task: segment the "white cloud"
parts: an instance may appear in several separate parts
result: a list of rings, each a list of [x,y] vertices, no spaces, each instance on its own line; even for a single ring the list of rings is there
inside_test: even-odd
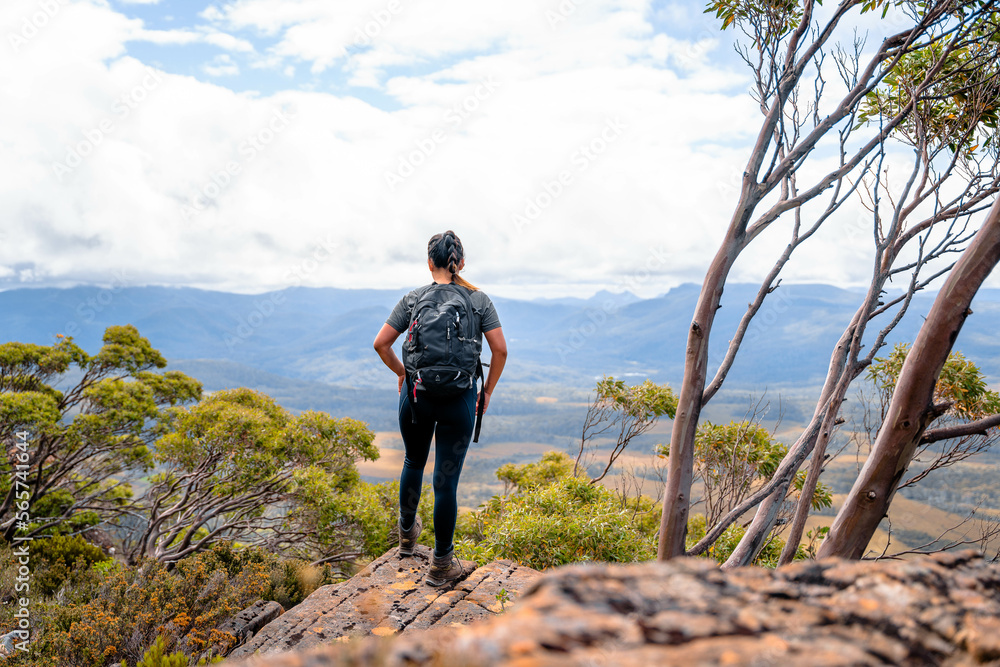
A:
[[[36,282],[95,281],[122,270],[136,284],[165,282],[250,292],[292,284],[397,287],[426,280],[422,256],[429,235],[450,228],[461,234],[469,254],[468,277],[500,293],[587,292],[618,285],[650,296],[683,281],[699,281],[729,217],[749,139],[760,123],[743,77],[713,63],[725,39],[654,34],[646,22],[647,2],[578,2],[574,11],[552,26],[546,14],[560,4],[518,0],[500,6],[444,0],[432,4],[401,1],[394,15],[386,2],[239,0],[203,10],[208,26],[153,31],[101,1],[70,1],[11,57],[0,58],[0,127],[8,128],[0,161],[0,206],[9,220],[0,249],[0,280],[19,275]],[[257,94],[158,70],[124,54],[134,39],[177,45],[209,44],[224,50],[201,68],[210,77],[251,77],[263,66],[289,78],[305,67],[372,88],[393,103],[389,111],[327,86]],[[848,278],[864,270],[859,260],[838,262],[825,245],[796,270],[808,278],[831,266]],[[34,0],[17,0],[0,8],[0,25],[15,30],[36,8]],[[371,19],[381,26],[369,45],[349,45]],[[265,53],[250,35],[265,35],[277,45]],[[737,267],[740,276],[760,270],[758,259]],[[760,257],[781,244],[764,238]],[[310,264],[319,247],[327,259]]]
[[[133,32],[129,37],[129,41],[141,41],[164,45],[185,45],[197,43],[205,43],[232,52],[250,53],[254,51],[253,45],[246,40],[237,38],[229,34],[209,29],[190,30],[184,29],[162,30],[151,30],[141,29]]]
[[[211,77],[234,76],[239,75],[240,71],[238,66],[228,54],[220,54],[214,58],[211,63],[203,65],[202,70]]]

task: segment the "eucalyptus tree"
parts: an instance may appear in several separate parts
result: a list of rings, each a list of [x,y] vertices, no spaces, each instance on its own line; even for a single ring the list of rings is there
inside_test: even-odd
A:
[[[130,480],[147,473],[153,466],[152,444],[159,436],[157,424],[165,409],[199,399],[202,386],[195,380],[177,371],[156,372],[168,363],[132,325],[108,327],[103,337],[103,345],[96,355],[89,355],[70,338],[60,336],[52,346],[11,342],[0,345],[0,440],[7,455],[0,459],[0,531],[7,542],[16,534],[26,538],[58,530],[65,532],[80,531],[115,517],[134,496]]]
[[[156,443],[157,473],[149,477],[149,484],[133,510],[142,523],[142,529],[131,536],[126,545],[126,556],[135,563],[145,556],[170,563],[211,547],[216,542],[234,540],[305,558],[317,563],[353,560],[362,554],[350,533],[350,519],[329,511],[360,482],[356,460],[379,458],[372,431],[363,423],[349,418],[336,419],[324,413],[311,411],[295,416],[262,393],[242,388],[217,392],[190,407],[176,407],[163,417],[162,436]]]
[[[887,512],[892,499],[930,423],[950,407],[947,402],[934,401],[938,380],[965,320],[971,314],[970,305],[979,288],[1000,260],[1000,200],[997,200],[974,239],[949,274],[900,370],[885,421],[861,472],[819,550],[818,555],[860,558],[879,523]],[[984,417],[988,424],[995,425],[991,417]]]
[[[167,361],[133,325],[108,327],[98,354],[90,355],[69,338],[59,337],[52,346],[11,342],[0,345],[0,442],[6,455],[0,458],[0,526],[4,540],[82,533],[101,526],[115,535],[130,563],[151,558],[170,564],[225,540],[257,545],[320,563],[353,560],[363,554],[359,533],[365,520],[345,498],[361,484],[355,461],[379,457],[372,431],[362,422],[311,411],[294,416],[269,397],[249,389],[233,389],[202,396],[202,384],[178,371],[164,371]]]
[[[904,313],[914,293],[948,270],[935,263],[961,248],[971,236],[958,220],[981,211],[998,187],[995,162],[950,202],[940,196],[942,184],[970,162],[939,169],[931,145],[943,145],[940,136],[924,143],[902,193],[894,193],[891,216],[883,218],[885,144],[892,135],[910,130],[929,136],[920,114],[947,90],[962,92],[978,68],[985,72],[996,60],[982,44],[991,44],[992,1],[897,3],[886,0],[846,1],[824,9],[814,2],[753,2],[721,0],[709,6],[723,21],[723,28],[736,27],[749,39],[740,52],[754,75],[754,94],[764,118],[743,172],[740,193],[721,245],[706,274],[689,331],[685,368],[673,429],[658,553],[661,559],[682,554],[689,507],[695,439],[701,409],[721,388],[753,319],[769,294],[780,286],[780,274],[796,249],[832,220],[842,206],[861,191],[873,199],[874,270],[871,288],[832,354],[830,368],[811,421],[768,482],[721,519],[689,553],[703,553],[736,518],[759,505],[754,521],[728,564],[749,563],[771,529],[789,486],[813,448],[829,439],[845,392]],[[732,335],[725,357],[708,382],[708,343],[730,269],[751,243],[780,220],[787,221],[788,241]],[[856,35],[845,44],[838,41],[853,18],[876,11],[892,19],[880,24],[894,27],[870,53]],[[859,356],[867,323],[885,313],[890,321],[868,346],[867,356]],[[909,287],[902,296],[883,302],[882,285],[899,274],[908,276]],[[872,96],[896,83],[897,95],[890,104],[878,105]],[[818,154],[835,155],[832,167],[816,169],[809,157]],[[986,111],[972,119],[966,141],[988,120]],[[960,142],[960,123],[944,123]],[[826,79],[833,70],[839,82],[832,93]],[[924,67],[906,65],[917,56],[924,59]],[[900,71],[918,74],[912,78],[898,78]],[[807,488],[799,498],[812,498]]]
[[[819,479],[829,442],[850,384],[872,363],[890,333],[908,309],[913,295],[952,270],[949,257],[963,250],[975,232],[976,221],[1000,189],[995,133],[1000,86],[998,81],[996,27],[990,14],[973,24],[968,33],[933,42],[901,59],[881,84],[860,104],[859,123],[879,123],[906,108],[911,109],[896,127],[889,142],[878,150],[880,167],[870,174],[871,180],[861,189],[871,220],[873,239],[872,269],[867,292],[832,353],[826,381],[819,398],[812,422],[784,460],[773,493],[761,501],[752,523],[725,566],[750,563],[774,526],[787,486],[811,448],[812,456],[805,492],[800,497],[780,562],[790,562],[801,538],[809,508],[804,499]],[[890,187],[884,165],[887,152],[898,145],[910,150],[910,164],[898,187]],[[885,297],[889,282],[902,278],[906,287],[892,298]],[[939,76],[917,95],[917,82],[924,82],[936,67]],[[867,339],[868,325],[881,316],[883,324]]]

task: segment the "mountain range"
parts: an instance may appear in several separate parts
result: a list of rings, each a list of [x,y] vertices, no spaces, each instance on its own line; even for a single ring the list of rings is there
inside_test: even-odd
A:
[[[213,374],[244,376],[260,371],[295,380],[353,387],[379,386],[391,381],[371,347],[373,337],[405,290],[293,288],[253,296],[186,288],[157,287],[24,288],[0,292],[0,340],[51,344],[57,334],[72,335],[83,348],[95,352],[107,325],[133,323],[174,365],[213,362]],[[521,300],[494,298],[510,348],[506,381],[588,387],[603,374],[678,383],[683,372],[683,354],[698,287],[687,283],[653,299],[640,299],[631,294],[601,292],[588,299]],[[863,295],[829,285],[782,285],[770,295],[751,326],[728,381],[735,386],[805,386],[818,384],[824,376],[831,349]],[[982,290],[955,346],[980,366],[990,380],[1000,379],[1000,290]],[[722,359],[728,339],[755,292],[755,285],[729,285],[716,319],[709,356],[714,363]],[[919,294],[889,341],[912,341],[935,295]]]

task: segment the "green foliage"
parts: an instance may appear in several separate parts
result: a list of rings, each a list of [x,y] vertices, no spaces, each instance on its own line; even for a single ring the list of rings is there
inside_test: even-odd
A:
[[[707,420],[699,425],[695,439],[696,459],[706,483],[716,483],[735,469],[739,472],[740,482],[751,483],[757,479],[770,479],[787,452],[787,447],[773,438],[768,430],[758,424],[744,420],[739,422],[733,421],[726,425],[717,425]]]
[[[923,88],[926,77],[936,69],[933,82],[916,100],[914,108],[897,128],[896,135],[909,145],[917,147],[926,145],[932,155],[945,146],[953,153],[958,152],[970,159],[979,148],[989,146],[994,142],[1000,104],[1000,86],[996,61],[996,34],[984,34],[979,40],[972,40],[962,47],[953,49],[946,41],[936,41],[903,56],[875,90],[869,93],[859,109],[858,124],[892,118],[907,109],[914,101],[914,93]]]
[[[137,663],[136,667],[189,667],[190,663],[189,659],[184,653],[179,651],[169,656],[165,655],[165,641],[161,635],[143,656],[142,660]],[[199,666],[221,662],[225,659],[220,656],[207,661],[204,657],[195,664]],[[127,663],[123,660],[120,667],[127,667]]]
[[[972,362],[956,351],[948,356],[935,388],[934,403],[949,405],[948,413],[961,419],[975,420],[994,414],[1000,413],[1000,394],[989,389],[982,371]],[[875,359],[867,371],[867,377],[881,394],[886,406],[894,389],[910,347],[904,343],[897,343],[888,357]]]
[[[786,445],[775,440],[767,429],[752,421],[742,420],[719,426],[707,420],[698,426],[695,441],[694,474],[703,484],[704,514],[689,519],[688,548],[692,546],[707,533],[706,525],[713,526],[763,483],[772,478],[787,451]],[[734,525],[725,531],[707,553],[723,563],[746,530]],[[811,499],[811,506],[815,511],[832,506],[832,491],[826,484],[818,483]],[[806,479],[806,471],[798,471],[792,482],[793,498],[800,495]],[[766,565],[776,563],[781,547],[777,547],[772,561],[768,546],[758,557],[758,563]],[[669,455],[669,446],[660,446],[660,456]]]
[[[572,475],[572,460],[564,453],[548,452],[536,463],[503,466],[498,473],[513,490],[509,495],[494,497],[475,512],[460,516],[456,536],[456,552],[462,557],[482,564],[503,557],[537,569],[578,562],[630,562],[653,559],[656,552],[655,534],[659,526],[661,508],[657,502],[642,496],[624,499],[608,488]],[[721,563],[730,555],[746,530],[734,524],[705,555]],[[779,539],[771,538],[755,562],[760,565],[774,567],[784,543]],[[688,548],[703,537],[706,531],[705,515],[692,515],[688,529]],[[757,439],[759,452],[774,456],[772,449],[781,447],[764,431]],[[830,502],[829,492],[826,488],[819,503]],[[714,432],[729,427],[712,427]],[[798,557],[805,557],[805,551],[800,550]],[[757,462],[768,458],[762,455]]]
[[[91,368],[97,370],[110,369],[127,371],[131,375],[136,375],[143,371],[154,367],[163,369],[167,364],[166,359],[153,347],[147,339],[139,335],[138,329],[131,325],[111,326],[107,328],[103,337],[103,346],[96,356],[89,360]]]
[[[272,563],[268,578],[269,586],[262,595],[263,599],[276,601],[286,610],[298,605],[310,594],[322,586],[344,581],[344,574],[329,564],[317,566],[301,559],[291,559],[283,558]]]
[[[275,601],[288,609],[298,604],[319,587],[342,580],[342,575],[328,565],[315,566],[304,560],[293,558],[280,558],[273,554],[256,547],[240,547],[232,542],[226,541],[214,544],[210,550],[200,555],[200,559],[212,570],[224,570],[230,580],[236,580],[245,569],[262,567],[267,569],[267,583],[261,594],[262,599]]]
[[[757,25],[764,24],[768,26],[768,32],[772,32],[777,36],[782,36],[796,27],[804,14],[798,0],[711,0],[703,13],[714,13],[716,17],[722,21],[721,29],[725,30],[730,27],[743,25],[750,23]]]
[[[811,509],[818,511],[824,509],[833,507],[833,492],[830,486],[818,480],[810,504]],[[796,496],[800,495],[803,489],[807,475],[807,471],[801,470],[796,473],[791,485],[798,493]]]
[[[677,398],[668,385],[656,385],[649,379],[638,385],[628,385],[623,381],[607,376],[597,382],[596,393],[598,401],[612,406],[627,417],[647,421],[666,415],[671,418],[676,414]]]
[[[165,408],[197,399],[201,393],[200,383],[178,372],[156,373],[151,370],[165,367],[166,361],[132,325],[107,327],[101,350],[92,358],[69,338],[61,336],[50,346],[11,342],[0,345],[0,442],[21,442],[16,433],[28,433],[28,439],[16,462],[28,466],[32,472],[18,489],[31,503],[19,507],[11,490],[14,470],[11,457],[0,459],[0,531],[9,541],[25,516],[33,521],[22,533],[35,536],[79,529],[117,515],[117,509],[131,497],[131,490],[122,477],[144,473],[154,464],[149,446],[156,438],[158,424]],[[61,391],[55,388],[71,372],[78,380]]]
[[[811,530],[807,531],[805,536],[807,540],[806,544],[800,545],[800,550],[804,555],[805,558],[813,559],[817,558],[819,545],[828,534],[830,530],[830,526],[822,526]]]
[[[764,26],[760,31],[773,40],[783,37],[798,26],[804,15],[801,3],[797,0],[710,0],[703,13],[714,13],[722,22],[721,30],[736,26]],[[862,14],[881,9],[881,17],[886,18],[890,7],[903,5],[902,0],[861,0],[856,4],[860,5]]]
[[[32,588],[43,595],[51,595],[67,584],[71,585],[82,578],[96,564],[111,560],[100,548],[88,542],[80,535],[67,536],[55,535],[51,537],[35,539],[31,542]]]
[[[146,555],[156,554],[162,560],[181,557],[223,539],[265,539],[270,531],[292,532],[302,536],[297,554],[306,557],[310,552],[324,555],[340,546],[327,529],[329,509],[343,500],[342,496],[357,487],[360,481],[355,462],[358,458],[377,459],[373,432],[363,423],[349,418],[335,419],[324,413],[306,412],[296,417],[262,393],[243,388],[217,392],[188,408],[174,407],[163,417],[161,438],[156,442],[156,460],[161,472],[153,476],[143,504],[160,531],[146,539]],[[208,516],[216,519],[212,535],[206,531]],[[201,522],[188,520],[190,516],[206,517]]]
[[[5,435],[9,438],[15,431],[28,430],[37,432],[52,429],[59,421],[61,417],[58,402],[58,398],[47,392],[35,391],[27,391],[12,393],[6,391],[0,394],[0,435]]]
[[[728,559],[746,532],[746,528],[738,524],[732,524],[707,551],[705,555],[721,564]],[[778,537],[772,535],[754,560],[753,564],[774,569],[777,565],[780,554],[784,546],[784,541]],[[705,536],[707,523],[704,515],[698,514],[690,517],[688,524],[688,531],[686,539],[686,548],[690,548]],[[800,546],[794,558],[798,560],[808,557],[806,551]]]
[[[322,539],[333,540],[339,535],[347,534],[351,536],[350,544],[358,545],[363,558],[372,559],[379,557],[398,543],[399,481],[395,481],[372,484],[363,481],[352,488],[350,493],[341,494],[323,510],[323,517],[319,523]],[[422,491],[418,512],[426,529],[433,527],[433,492],[430,484],[424,484]],[[434,544],[433,530],[425,529],[417,542],[433,548]]]
[[[92,578],[64,592],[62,601],[33,601],[33,615],[36,637],[22,663],[16,659],[11,663],[49,667],[101,667],[122,662],[135,665],[160,634],[167,640],[164,649],[172,650],[183,640],[193,654],[199,653],[211,644],[233,642],[232,636],[212,630],[216,625],[260,597],[266,581],[266,567],[249,568],[235,581],[229,579],[225,570],[209,567],[204,558],[196,557],[178,563],[175,573],[156,562],[147,562],[140,568],[114,567],[101,571],[91,570]]]
[[[347,489],[359,478],[353,464],[357,458],[378,459],[378,449],[373,445],[374,435],[362,422],[350,419],[335,419],[324,413],[306,412],[296,418],[265,394],[249,389],[242,388],[217,392],[189,408],[173,408],[163,423],[165,434],[157,443],[157,462],[171,466],[177,471],[192,472],[207,461],[217,462],[212,479],[213,484],[218,484],[220,493],[228,493],[245,485],[265,479],[291,467],[309,471],[315,469],[328,476],[326,484],[328,488]],[[307,487],[310,482],[307,474],[299,474],[296,481]]]
[[[507,490],[522,490],[550,484],[573,475],[573,462],[568,456],[561,452],[550,451],[544,454],[538,462],[519,465],[509,463],[501,466],[496,473],[497,478],[504,483]]]
[[[647,431],[664,415],[673,418],[677,405],[677,398],[669,386],[656,384],[649,380],[637,385],[628,385],[623,381],[606,375],[596,384],[594,397],[590,404],[583,426],[580,447],[576,462],[577,469],[581,464],[587,467],[584,457],[586,451],[589,457],[598,446],[597,438],[612,434],[612,447],[602,471],[590,481],[594,484],[604,478],[631,440]],[[588,444],[592,451],[587,452]]]
[[[17,651],[6,660],[13,667],[103,667],[111,665],[194,665],[196,657],[210,650],[219,655],[235,638],[215,628],[259,599],[275,600],[289,609],[318,587],[336,581],[335,574],[329,567],[315,568],[302,561],[283,559],[255,547],[238,548],[230,543],[219,543],[209,550],[181,560],[171,569],[156,561],[147,561],[133,568],[109,559],[96,561],[89,569],[83,569],[84,559],[75,560],[81,569],[68,579],[57,597],[49,597],[36,588],[37,571],[32,582],[32,619],[34,634],[27,654]],[[10,547],[0,547],[0,597],[7,598],[15,593],[17,560],[11,556]],[[0,606],[0,627],[14,626],[13,605]],[[32,564],[49,559],[35,540],[32,544]],[[45,543],[70,545],[69,538],[63,538]]]
[[[530,494],[517,494],[504,501],[490,501],[483,513],[485,546],[494,557],[511,559],[537,569],[584,561],[626,562],[652,559],[655,555],[655,546],[650,536],[635,529],[631,524],[631,514],[610,491],[599,485],[592,485],[584,480],[569,478],[544,487]]]
[[[42,521],[50,517],[57,517],[69,515],[69,518],[42,531],[46,534],[57,535],[77,532],[85,528],[97,525],[101,521],[98,513],[89,510],[71,511],[76,500],[67,489],[57,489],[52,492],[41,497],[33,506],[33,516]],[[110,500],[116,496],[116,490],[108,490],[106,497]],[[123,495],[131,492],[130,488],[125,487],[120,490]]]
[[[275,532],[294,538],[279,538],[275,544],[308,561],[342,550],[351,551],[350,534],[334,534],[319,523],[327,507],[360,483],[355,460],[378,458],[372,431],[362,422],[311,411],[295,417],[269,397],[248,389],[223,390],[201,400],[201,383],[176,371],[160,372],[167,360],[132,325],[107,327],[100,351],[91,357],[65,336],[50,346],[9,343],[0,346],[0,441],[17,443],[25,439],[14,434],[26,430],[29,438],[14,456],[0,459],[0,537],[11,539],[16,531],[36,537],[78,531],[106,520],[112,524],[123,516],[144,518],[125,555],[133,564],[148,556],[170,563],[229,538],[251,543],[273,542]],[[14,463],[26,465],[31,472],[14,494]],[[139,482],[145,491],[136,499],[131,484]],[[77,384],[66,383],[63,376],[73,372]],[[122,528],[134,531],[134,522]]]
[[[753,421],[732,421],[726,425],[717,425],[707,420],[699,425],[695,438],[694,475],[704,483],[704,501],[708,523],[713,524],[737,505],[755,488],[763,481],[770,479],[787,451],[787,447],[773,438],[768,430]],[[669,456],[669,444],[658,449],[661,456]]]
[[[563,453],[549,453],[537,464],[510,467],[505,473],[511,478],[523,480],[524,486],[505,498],[495,497],[483,505],[479,511],[460,520],[456,550],[460,556],[483,563],[496,558],[506,558],[537,569],[584,561],[621,562],[648,560],[655,556],[653,533],[645,529],[636,518],[639,509],[652,512],[652,502],[635,509],[624,503],[610,490],[572,475],[572,461]]]
[[[501,606],[501,612],[505,611],[506,603],[510,602],[510,598],[509,593],[503,586],[500,590],[495,596],[496,600],[498,601]]]

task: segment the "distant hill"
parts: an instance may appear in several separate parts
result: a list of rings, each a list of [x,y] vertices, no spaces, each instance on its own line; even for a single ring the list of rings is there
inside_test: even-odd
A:
[[[224,384],[254,370],[296,380],[354,387],[385,386],[387,373],[370,347],[373,337],[404,290],[347,290],[331,288],[293,288],[257,295],[244,295],[185,288],[139,287],[113,288],[19,289],[0,292],[0,341],[51,342],[57,334],[72,335],[85,349],[96,350],[107,325],[133,323],[174,363],[212,362],[210,372]],[[699,287],[684,284],[655,299],[640,299],[630,294],[600,293],[589,299],[518,300],[494,298],[511,348],[506,380],[587,388],[602,374],[658,380],[676,385],[681,379],[686,333]],[[783,285],[770,296],[749,331],[744,347],[728,379],[733,387],[811,386],[819,383],[826,372],[830,351],[861,298],[859,293],[824,285]],[[992,381],[1000,378],[1000,290],[983,290],[956,346],[980,365]],[[721,359],[730,335],[756,290],[753,285],[729,285],[715,325],[711,353],[714,364]],[[912,341],[934,295],[919,295],[890,340]]]

